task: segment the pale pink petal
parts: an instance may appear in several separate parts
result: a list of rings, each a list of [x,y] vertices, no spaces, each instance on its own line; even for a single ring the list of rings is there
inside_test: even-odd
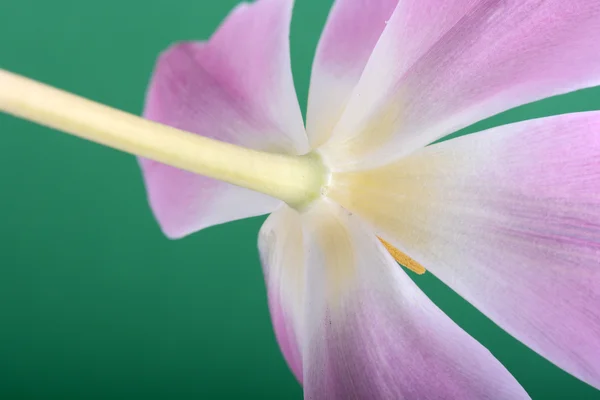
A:
[[[144,114],[146,118],[205,136],[255,149],[286,153],[300,154],[308,151],[308,145],[292,81],[289,56],[289,27],[293,0],[260,0],[255,3],[237,6],[207,43],[181,43],[170,48],[159,58],[149,89]],[[180,237],[208,226],[232,220],[266,213],[274,209],[280,202],[266,196],[208,178],[195,175],[148,160],[140,160],[151,206],[163,230],[169,237]]]
[[[272,213],[262,226],[259,237],[259,248],[268,295],[268,302],[273,325],[278,343],[289,366],[300,383],[303,379],[302,368],[302,359],[300,343],[302,332],[304,312],[304,270],[303,237],[300,216],[297,212],[283,204],[279,209]]]
[[[304,385],[306,399],[392,399],[396,400],[469,399],[507,400],[529,398],[525,391],[500,363],[482,346],[454,323],[427,298],[385,250],[372,231],[366,229],[356,216],[351,216],[337,206],[327,204],[313,208],[303,219],[304,224],[306,257],[305,333],[303,337]]]
[[[357,83],[376,43],[399,0],[336,0],[332,8],[318,46],[312,70],[307,117],[307,132],[313,148],[325,142],[330,135],[335,124],[341,115],[351,92]]]
[[[512,335],[563,369],[591,385],[600,388],[600,111],[545,118],[502,127],[448,141],[425,148],[394,164],[371,171],[341,174],[334,177],[330,196],[344,206],[368,220],[382,237],[415,259]]]
[[[596,0],[406,0],[400,2],[379,41],[332,137],[323,150],[327,158],[339,170],[359,169],[367,165],[378,166],[394,160],[459,129],[507,109],[547,97],[600,84],[600,3]]]

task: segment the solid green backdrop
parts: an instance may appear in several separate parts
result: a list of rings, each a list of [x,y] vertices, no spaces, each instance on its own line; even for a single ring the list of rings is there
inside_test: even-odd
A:
[[[257,233],[264,216],[214,227],[177,241],[167,240],[161,233],[148,208],[138,166],[132,156],[0,114],[0,398],[5,399],[193,399],[232,399],[236,398],[301,399],[302,389],[288,370],[276,344],[267,309],[264,285],[256,247]],[[0,9],[0,66],[138,115],[156,55],[174,41],[207,38],[234,5],[235,0],[105,0],[101,2],[74,0],[5,0]],[[467,331],[489,348],[523,385],[534,399],[600,399],[600,392],[561,371],[506,334],[428,273],[418,278],[411,274],[432,299]],[[299,101],[305,110],[312,56],[332,0],[297,0],[292,29],[292,61]],[[513,121],[572,111],[600,109],[600,88],[567,95],[517,109],[471,127],[468,132]]]

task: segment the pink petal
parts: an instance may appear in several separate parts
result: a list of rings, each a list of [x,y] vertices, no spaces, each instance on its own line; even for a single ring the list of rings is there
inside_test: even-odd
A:
[[[285,205],[270,216],[261,230],[259,245],[267,284],[270,310],[278,342],[291,369],[305,388],[305,399],[436,399],[440,398],[475,399],[507,399],[528,398],[526,393],[497,360],[484,348],[456,325],[427,298],[398,266],[372,233],[364,228],[355,218],[349,217],[336,206],[321,204],[302,216]]]
[[[353,89],[357,83],[370,56],[372,51],[396,5],[399,0],[371,0],[367,1],[343,0],[336,0],[320,40],[313,66],[307,116],[307,131],[312,146],[316,147],[326,141],[340,116]]]
[[[289,56],[289,27],[293,0],[260,0],[250,5],[244,4],[237,6],[207,43],[181,43],[170,48],[159,58],[149,89],[144,114],[146,118],[205,136],[255,149],[297,154],[308,152],[308,146],[292,80]],[[280,202],[266,196],[208,178],[192,174],[148,160],[140,160],[151,206],[163,230],[169,237],[181,237],[208,226],[233,220],[266,213],[274,209]]]
[[[273,325],[278,343],[289,366],[299,382],[303,381],[301,347],[300,342],[304,313],[304,261],[302,228],[300,215],[294,210],[284,205],[269,216],[261,229],[259,237],[259,247],[267,289],[269,306]]]
[[[600,84],[600,3],[596,0],[460,0],[441,2],[437,0],[406,0],[399,3],[372,55],[344,113],[324,151],[339,170],[359,169],[366,165],[383,165],[457,130],[501,111],[550,96]]]
[[[530,398],[502,365],[482,346],[454,323],[428,299],[396,263],[379,242],[373,232],[365,228],[356,217],[349,216],[337,206],[323,205],[312,210],[304,220],[306,255],[306,321],[303,349],[305,398],[310,399],[520,399]]]
[[[380,235],[423,265],[508,332],[540,354],[583,381],[600,389],[600,112],[589,112],[534,120],[489,130],[427,147],[394,164],[368,172],[341,174],[333,179],[337,188],[330,193],[331,197],[352,211],[358,213],[376,227]]]

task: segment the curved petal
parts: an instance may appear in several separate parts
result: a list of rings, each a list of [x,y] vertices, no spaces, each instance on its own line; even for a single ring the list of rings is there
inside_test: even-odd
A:
[[[292,80],[289,56],[289,27],[293,0],[260,0],[250,5],[243,4],[235,8],[208,43],[183,43],[173,46],[160,56],[148,91],[144,113],[146,118],[205,136],[255,149],[298,154],[309,150]],[[274,209],[280,202],[266,196],[208,178],[192,174],[148,160],[140,160],[151,206],[163,230],[169,237],[181,237],[208,226],[232,220],[266,213]]]
[[[373,49],[399,0],[371,0],[367,1],[337,0],[331,10],[318,46],[312,70],[307,117],[307,132],[313,149],[324,143],[329,137],[333,128],[340,117],[351,93],[358,81],[371,54]]]
[[[372,55],[345,111],[330,140],[323,150],[327,159],[339,170],[348,170],[384,165],[461,128],[508,109],[546,97],[600,84],[600,3],[594,0],[459,0],[444,2],[433,0],[406,0],[399,3]]]
[[[497,360],[482,346],[454,323],[428,299],[396,263],[371,231],[365,230],[360,221],[344,212],[336,205],[323,204],[314,208],[304,219],[306,258],[305,332],[303,336],[303,347],[305,399],[487,399],[492,400],[529,398],[523,389]]]
[[[589,112],[539,119],[493,129],[427,147],[393,165],[366,172],[341,174],[334,177],[330,196],[352,211],[367,219],[382,237],[415,259],[512,335],[563,369],[595,387],[600,388],[600,112]]]
[[[305,399],[339,399],[356,398],[433,399],[450,393],[452,398],[512,399],[529,397],[492,355],[451,321],[425,296],[399,267],[375,237],[330,204],[314,208],[306,218],[284,205],[270,216],[261,229],[259,245],[265,276],[273,325],[279,345],[289,366],[299,381],[305,385]],[[307,239],[303,249],[303,237]]]
[[[276,337],[283,354],[290,368],[298,380],[303,383],[301,349],[299,340],[303,327],[304,301],[304,267],[303,238],[300,214],[286,205],[282,205],[279,209],[274,212],[267,218],[260,231],[258,243],[267,289],[269,308]]]

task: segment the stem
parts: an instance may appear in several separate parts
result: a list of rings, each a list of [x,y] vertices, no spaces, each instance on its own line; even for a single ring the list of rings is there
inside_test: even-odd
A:
[[[297,208],[318,197],[325,178],[325,169],[319,160],[312,156],[293,156],[255,151],[169,127],[86,99],[0,69],[0,110],[113,148],[199,174],[204,175],[267,194],[280,199]]]

